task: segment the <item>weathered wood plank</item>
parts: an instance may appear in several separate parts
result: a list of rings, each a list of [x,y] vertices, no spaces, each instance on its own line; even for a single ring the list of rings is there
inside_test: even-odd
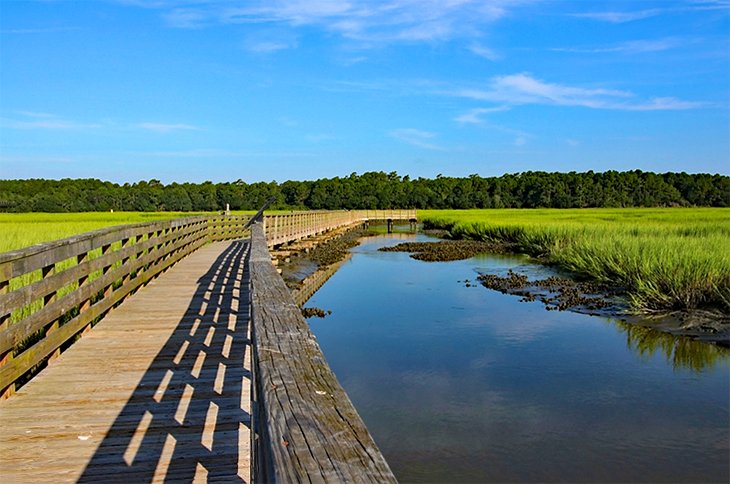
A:
[[[142,286],[158,274],[201,246],[203,241],[189,245],[186,250],[156,266],[112,292],[110,296],[103,299],[92,305],[86,310],[56,329],[30,348],[18,355],[8,364],[0,366],[0,388],[14,381],[35,365],[39,363],[47,356],[54,351],[84,328],[89,323],[105,313],[130,293]],[[102,288],[105,281],[101,281],[97,286]]]
[[[106,316],[102,322],[8,400],[0,402],[0,473],[4,482],[160,482],[167,480],[189,481],[203,478],[231,481],[249,481],[250,364],[248,275],[244,272],[247,247],[239,242],[208,244],[168,270]]]
[[[345,392],[328,366],[318,345],[282,280],[271,263],[263,230],[259,223],[252,226],[252,244],[250,260],[255,393],[255,427],[258,433],[255,478],[263,482],[396,482],[393,474]]]
[[[10,418],[16,433],[4,435],[6,410],[17,404],[0,407],[0,459],[5,477],[20,481],[93,481],[113,478],[120,482],[143,481],[249,478],[250,397],[242,390],[252,373],[241,361],[248,361],[247,342],[240,344],[241,323],[247,329],[250,310],[260,322],[256,334],[256,416],[258,420],[259,480],[346,482],[391,482],[395,479],[355,409],[328,366],[319,347],[271,262],[261,225],[253,233],[259,245],[249,263],[243,264],[241,256],[221,255],[213,265],[221,268],[203,277],[168,277],[181,266],[170,267],[192,251],[194,259],[215,245],[195,251],[210,240],[240,236],[247,231],[248,219],[216,217],[140,224],[116,230],[108,229],[0,256],[0,355],[0,389],[39,363],[131,293],[139,292],[131,301],[115,309],[98,326],[10,400],[23,402]],[[347,224],[383,215],[363,211],[294,213],[271,217],[269,244],[315,235]],[[77,307],[81,312],[13,359],[12,350],[22,337],[44,328]],[[7,294],[8,278],[44,267],[48,277],[12,295]],[[8,326],[8,315],[18,306],[42,297],[48,306],[17,323]],[[51,267],[70,256],[79,259],[77,267],[52,275]],[[150,299],[148,281],[167,270],[164,286]],[[184,315],[179,298],[193,282],[200,282]],[[79,282],[79,289],[53,302],[55,293],[70,282]],[[87,261],[88,251],[102,249],[101,257]],[[173,334],[163,324],[177,318]],[[88,275],[100,269],[103,275],[91,282]],[[149,344],[160,349],[150,362]],[[121,241],[122,249],[110,252],[112,243]],[[87,355],[81,358],[64,357],[77,352]],[[411,214],[385,214],[392,219]],[[216,282],[202,290],[207,278]],[[92,304],[90,297],[105,296]],[[130,397],[130,382],[137,384]],[[122,266],[111,269],[121,259]]]

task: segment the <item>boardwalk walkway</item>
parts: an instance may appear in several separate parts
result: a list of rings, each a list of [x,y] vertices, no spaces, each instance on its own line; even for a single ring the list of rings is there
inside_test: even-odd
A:
[[[248,274],[244,271],[249,242],[216,242],[202,247],[167,271],[118,308],[7,401],[0,403],[0,473],[2,482],[94,482],[99,481],[146,482],[170,479],[188,481],[209,479],[230,482],[249,481],[250,470],[250,318]]]

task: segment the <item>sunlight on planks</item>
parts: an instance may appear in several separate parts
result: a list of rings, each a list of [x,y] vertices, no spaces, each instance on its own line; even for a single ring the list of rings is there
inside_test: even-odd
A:
[[[184,259],[125,302],[10,399],[0,402],[0,463],[2,482],[160,482],[164,480],[201,481],[207,480],[250,481],[250,353],[248,276],[244,269],[249,244],[239,241],[210,243]]]

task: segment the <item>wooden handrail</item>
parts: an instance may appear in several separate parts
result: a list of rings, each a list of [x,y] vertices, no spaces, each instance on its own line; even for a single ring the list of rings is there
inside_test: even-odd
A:
[[[22,384],[41,370],[47,362],[56,357],[83,333],[87,331],[111,308],[175,263],[207,242],[242,237],[248,232],[245,228],[248,216],[201,216],[112,227],[0,254],[0,396],[8,397]]]
[[[0,398],[10,396],[18,384],[22,384],[40,371],[47,361],[56,357],[80,335],[88,330],[111,308],[182,258],[208,242],[240,238],[248,233],[249,216],[199,216],[106,228],[66,238],[0,254]],[[415,220],[416,210],[360,210],[356,211],[314,211],[269,215],[265,217],[267,245],[272,246],[303,238],[339,227],[368,220]]]
[[[254,435],[253,456],[253,474],[255,482],[396,482],[395,477],[350,400],[326,362],[319,346],[285,284],[272,264],[262,223],[252,224],[249,272],[251,277],[252,365],[254,385],[252,411]]]
[[[288,214],[282,214],[266,215],[264,219],[265,231],[268,246],[271,247],[314,235],[343,226],[352,225],[366,221],[381,220],[404,220],[411,221],[416,220],[417,214],[415,209],[409,210],[379,210],[325,211],[292,212]]]
[[[254,436],[252,470],[255,482],[396,482],[395,477],[353,405],[326,362],[321,350],[288,289],[272,264],[268,246],[366,220],[414,220],[416,211],[334,211],[330,212],[301,212],[265,216],[265,222],[271,231],[264,232],[264,223],[249,224],[250,217],[232,216],[197,217],[113,227],[6,253],[0,255],[0,389],[4,398],[9,396],[103,317],[107,312],[175,263],[208,242],[242,237],[251,233],[250,255],[247,262],[250,278],[253,389],[252,416]]]

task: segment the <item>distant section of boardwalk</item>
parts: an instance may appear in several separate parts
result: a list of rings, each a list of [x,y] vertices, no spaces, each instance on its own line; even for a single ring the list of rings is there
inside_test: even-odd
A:
[[[248,241],[209,243],[182,260],[119,307],[9,399],[0,404],[0,481],[9,483],[118,481],[123,482],[185,481],[213,479],[229,482],[250,481],[250,332],[249,284],[245,261],[248,254]]]

